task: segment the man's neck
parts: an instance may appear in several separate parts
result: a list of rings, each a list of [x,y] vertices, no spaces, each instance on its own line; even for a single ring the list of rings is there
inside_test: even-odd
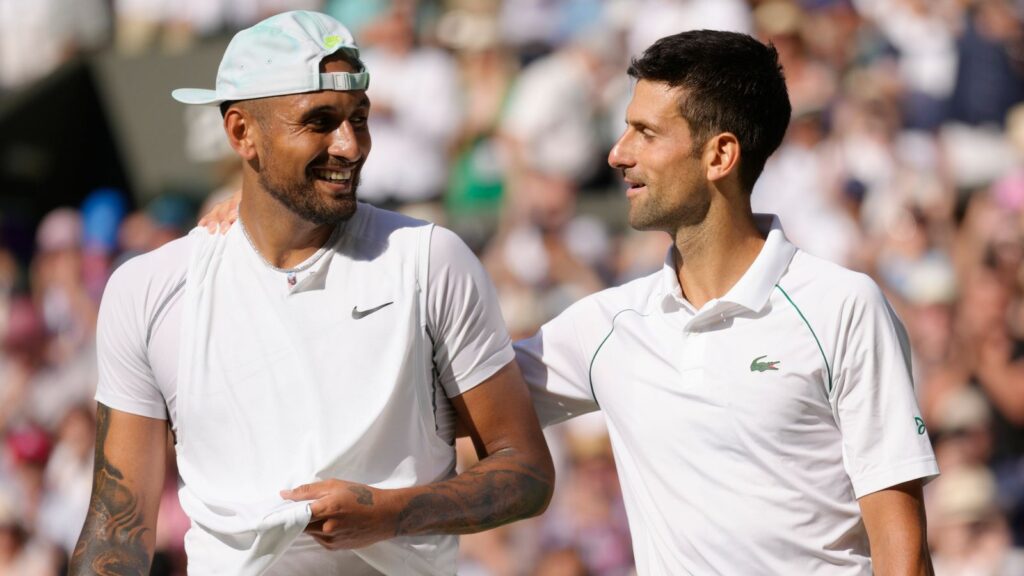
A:
[[[245,232],[253,246],[266,261],[273,266],[285,269],[292,268],[300,264],[310,257],[328,241],[337,224],[315,224],[299,217],[266,192],[247,189],[243,191],[242,201],[239,206],[239,214]]]
[[[673,256],[678,278],[683,295],[693,306],[699,309],[710,300],[724,296],[739,280],[752,264],[764,245],[765,239],[757,227],[747,203],[746,207],[713,206],[704,221],[697,225],[680,228],[674,235]]]

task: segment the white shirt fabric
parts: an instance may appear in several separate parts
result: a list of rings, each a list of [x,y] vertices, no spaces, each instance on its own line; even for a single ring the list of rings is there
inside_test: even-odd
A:
[[[937,474],[937,466],[914,395],[905,331],[872,280],[800,251],[787,241],[776,219],[772,219],[765,246],[748,270],[728,293],[697,310],[683,299],[671,258],[660,272],[585,298],[544,326],[535,337],[516,344],[517,357],[544,425],[600,408],[606,419],[629,518],[638,572],[645,575],[718,574],[871,574],[870,551],[856,498],[900,483]]]
[[[361,203],[356,213],[333,238],[328,251],[290,288],[285,274],[267,266],[236,225],[223,237],[196,228],[189,236],[124,264],[111,278],[101,305],[98,334],[100,377],[96,400],[114,409],[153,418],[170,418],[176,437],[181,505],[193,522],[185,540],[191,574],[346,574],[381,573],[454,574],[458,539],[454,536],[399,537],[354,551],[328,551],[300,533],[309,519],[308,502],[282,501],[277,491],[322,479],[339,478],[386,489],[440,481],[454,475],[454,412],[448,399],[475,387],[514,358],[489,280],[472,253],[452,232]]]

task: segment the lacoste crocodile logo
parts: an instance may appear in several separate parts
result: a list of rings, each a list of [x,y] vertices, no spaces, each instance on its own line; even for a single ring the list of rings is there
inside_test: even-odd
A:
[[[762,359],[766,358],[766,354],[752,360],[750,367],[750,371],[753,372],[778,371],[777,365],[782,361],[768,361],[762,362]]]

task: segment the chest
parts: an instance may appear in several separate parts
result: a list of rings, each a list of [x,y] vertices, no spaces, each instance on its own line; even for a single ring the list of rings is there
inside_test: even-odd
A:
[[[663,316],[631,314],[620,316],[593,361],[591,371],[595,395],[609,419],[634,440],[657,438],[665,450],[683,452],[695,442],[731,451],[749,441],[797,445],[806,438],[837,433],[829,397],[829,379],[821,350],[800,317],[771,309],[756,316],[727,317],[689,330]]]
[[[171,422],[176,425],[183,364],[195,369],[194,357],[182,358],[196,343],[182,341],[186,322],[199,329],[191,332],[203,340],[203,372],[217,376],[205,379],[202,395],[269,396],[270,389],[282,388],[298,393],[303,387],[314,386],[317,399],[353,400],[374,396],[386,403],[399,374],[430,373],[420,365],[429,351],[429,339],[423,327],[420,295],[414,268],[400,261],[345,261],[335,259],[318,289],[291,293],[285,277],[241,260],[224,261],[216,270],[216,277],[204,286],[205,314],[199,318],[186,310],[184,289],[175,296],[153,322],[147,350],[155,379],[167,403]]]

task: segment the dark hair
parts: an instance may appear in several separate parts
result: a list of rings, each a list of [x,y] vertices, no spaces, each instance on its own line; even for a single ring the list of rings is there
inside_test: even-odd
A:
[[[713,134],[730,131],[737,137],[741,150],[739,173],[742,185],[750,192],[767,159],[780,145],[790,120],[791,110],[787,89],[776,49],[744,34],[709,30],[695,30],[664,37],[655,42],[640,57],[633,59],[627,73],[633,78],[663,83],[686,90],[679,103],[682,116],[688,122],[696,142],[703,145]]]

